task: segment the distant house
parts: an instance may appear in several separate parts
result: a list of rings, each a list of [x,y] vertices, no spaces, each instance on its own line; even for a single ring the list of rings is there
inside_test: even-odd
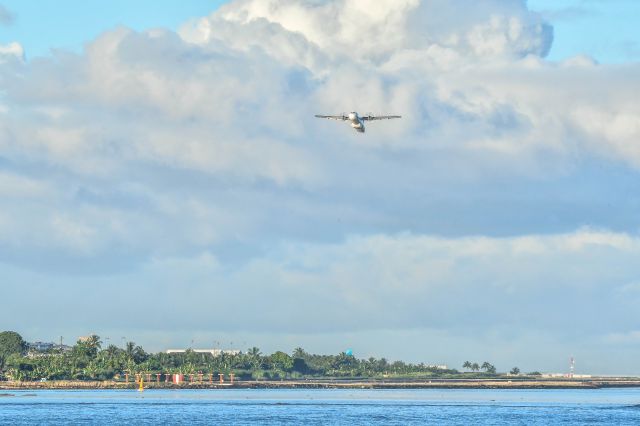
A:
[[[195,353],[208,353],[215,357],[222,355],[220,354],[233,355],[237,355],[242,352],[239,350],[231,349],[227,350],[221,349],[188,349]],[[185,353],[189,350],[186,349],[170,349],[165,352],[168,354]]]
[[[29,351],[42,352],[51,351],[54,347],[54,343],[48,342],[42,342],[38,341],[36,342],[28,343],[27,346]]]
[[[542,377],[547,378],[568,378],[581,379],[592,378],[592,375],[588,375],[584,374],[580,375],[576,374],[562,373],[546,373],[541,375]]]
[[[45,342],[37,341],[35,342],[27,343],[27,350],[29,354],[35,355],[42,354],[50,352],[68,352],[72,350],[72,347],[67,345],[62,345],[51,342]]]

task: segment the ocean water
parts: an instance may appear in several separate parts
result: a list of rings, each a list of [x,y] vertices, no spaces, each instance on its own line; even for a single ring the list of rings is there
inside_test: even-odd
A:
[[[558,390],[431,390],[148,390],[142,393],[134,391],[0,391],[10,396],[0,396],[0,424],[14,425],[123,424],[173,424],[196,425],[204,424],[317,425],[416,425],[420,424],[455,425],[640,425],[640,389]]]

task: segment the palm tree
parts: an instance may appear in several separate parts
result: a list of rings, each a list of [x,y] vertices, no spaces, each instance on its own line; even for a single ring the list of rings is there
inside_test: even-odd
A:
[[[98,372],[98,368],[94,361],[87,363],[87,365],[83,370],[83,375],[87,378],[92,379],[96,379],[96,377]]]
[[[469,361],[465,361],[462,366],[465,369],[472,369],[472,363]]]
[[[24,373],[19,369],[14,367],[11,367],[7,372],[8,377],[13,381],[22,381],[25,377]]]
[[[94,334],[94,335],[89,336],[85,341],[88,347],[89,347],[96,350],[96,352],[101,348],[102,342],[100,339],[100,337]]]
[[[476,364],[475,361],[471,366],[471,370],[475,372],[479,371],[480,369],[480,367],[477,362]]]
[[[380,371],[380,372],[384,372],[388,367],[388,363],[387,359],[383,357],[379,360],[378,361],[378,367]]]
[[[296,347],[292,355],[293,358],[296,358],[305,359],[308,354],[306,352],[303,348],[299,347]]]
[[[482,365],[481,368],[482,369],[486,371],[486,372],[490,374],[494,374],[496,373],[496,369],[495,366],[494,366],[488,362],[485,361]]]
[[[253,371],[258,371],[261,367],[263,362],[260,349],[256,347],[253,347],[248,350],[247,354],[249,362]]]
[[[126,343],[125,353],[126,353],[128,359],[133,359],[134,352],[135,348],[135,343],[131,341]]]
[[[105,350],[107,357],[112,358],[113,358],[117,355],[120,350],[116,345],[112,344],[110,344]]]

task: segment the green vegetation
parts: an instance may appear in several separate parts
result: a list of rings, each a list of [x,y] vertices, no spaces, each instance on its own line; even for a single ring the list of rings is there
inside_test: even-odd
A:
[[[0,357],[5,357],[16,354],[22,354],[26,349],[26,343],[18,333],[11,331],[0,332]]]
[[[5,331],[0,333],[0,372],[2,372],[6,364],[7,358],[11,357],[18,358],[23,354],[26,349],[26,343],[18,333],[10,331]]]
[[[497,373],[496,367],[490,363],[485,361],[481,366],[477,363],[472,363],[469,361],[465,361],[462,367],[473,372],[478,372],[481,370],[490,375],[496,375]]]
[[[71,349],[57,348],[42,352],[27,351],[25,343],[18,333],[11,332],[0,333],[0,377],[13,380],[101,380],[124,379],[124,374],[133,375],[141,373],[160,374],[198,374],[213,375],[234,373],[236,378],[248,380],[272,379],[337,378],[392,378],[405,379],[461,377],[489,377],[497,375],[496,368],[487,361],[480,365],[466,361],[463,367],[474,373],[460,373],[455,370],[446,370],[422,364],[411,364],[400,361],[390,362],[383,358],[358,359],[345,353],[334,355],[313,355],[300,348],[296,348],[291,355],[280,351],[267,355],[255,347],[235,355],[226,353],[216,356],[206,353],[197,353],[191,350],[173,354],[162,353],[150,354],[133,342],[128,342],[123,349],[112,345],[103,348],[101,339],[95,335],[79,340]]]

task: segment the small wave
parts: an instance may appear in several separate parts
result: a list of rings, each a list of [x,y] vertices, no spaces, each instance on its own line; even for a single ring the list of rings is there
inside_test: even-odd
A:
[[[613,404],[615,405],[609,405],[598,407],[593,407],[604,411],[614,410],[627,409],[636,410],[640,410],[640,404],[622,405],[617,405]]]

